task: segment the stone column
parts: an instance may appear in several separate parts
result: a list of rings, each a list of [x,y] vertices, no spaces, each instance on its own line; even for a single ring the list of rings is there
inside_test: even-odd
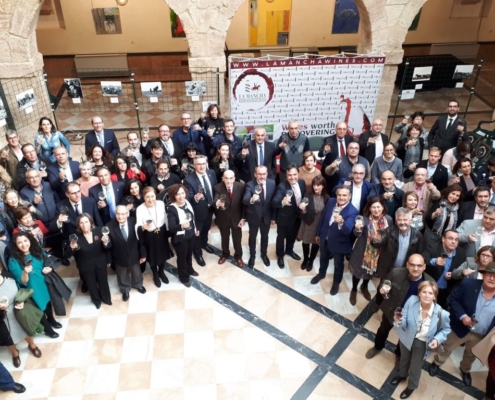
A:
[[[43,59],[37,48],[36,35],[35,30],[42,1],[38,0],[0,0],[0,80],[3,90],[4,101],[9,111],[8,120],[8,125],[18,131],[23,141],[29,141],[37,131],[39,118],[43,116],[51,117],[51,108],[48,94],[43,76]],[[16,95],[33,88],[36,101],[32,113],[27,114],[19,109],[16,99]],[[0,146],[5,145],[4,133],[9,126],[5,126],[0,129]]]

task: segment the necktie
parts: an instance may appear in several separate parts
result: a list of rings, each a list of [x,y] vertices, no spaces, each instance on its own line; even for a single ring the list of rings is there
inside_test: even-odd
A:
[[[264,159],[263,150],[263,146],[261,145],[259,145],[259,165],[264,165]]]
[[[299,187],[299,185],[295,184],[296,185],[292,185],[292,187],[296,201],[297,206],[301,205],[300,204],[301,199],[301,195]]]
[[[264,202],[265,200],[265,196],[264,185],[261,185],[261,201]]]
[[[232,190],[230,187],[228,190],[228,195],[231,202],[232,200]]]
[[[345,151],[343,143],[343,140],[339,140],[340,146],[340,157],[344,157],[345,155]]]
[[[110,212],[110,217],[113,219],[115,216],[115,205],[113,197],[113,192],[112,194],[111,189],[108,185],[106,188],[105,186],[106,195],[106,199]]]
[[[79,208],[79,204],[77,202],[74,206],[75,212],[77,217],[78,216],[80,215],[80,212],[78,206]]]
[[[167,142],[169,141],[165,142],[166,149],[169,156],[172,156],[172,152],[171,151],[169,142]]]
[[[125,227],[124,225],[120,225],[121,232],[124,239],[126,242],[128,239],[128,237],[126,232]]]
[[[449,121],[447,126],[447,130],[449,130],[452,126],[453,122],[453,118],[449,118]]]
[[[98,139],[99,143],[103,148],[104,146],[104,144],[103,133],[99,133],[101,134],[98,134]]]
[[[491,204],[495,204],[495,193],[494,193],[491,198],[490,203]]]
[[[206,198],[209,206],[210,205],[214,202],[213,201],[212,194],[210,190],[210,188],[206,180],[206,175],[203,175],[203,182]]]

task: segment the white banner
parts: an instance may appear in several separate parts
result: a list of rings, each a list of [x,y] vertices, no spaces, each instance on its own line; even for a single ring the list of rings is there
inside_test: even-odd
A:
[[[346,55],[308,57],[304,56],[292,58],[269,56],[270,60],[265,57],[258,59],[247,59],[229,58],[231,102],[231,116],[238,128],[236,133],[241,134],[252,133],[255,127],[264,126],[271,139],[276,139],[283,133],[288,132],[288,122],[294,119],[299,121],[301,131],[310,136],[326,136],[334,134],[336,125],[340,120],[348,123],[348,134],[357,137],[370,129],[375,111],[385,59],[383,56],[359,55]]]

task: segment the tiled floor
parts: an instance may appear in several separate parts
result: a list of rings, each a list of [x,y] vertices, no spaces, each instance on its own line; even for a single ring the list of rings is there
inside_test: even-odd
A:
[[[133,291],[128,302],[122,301],[113,272],[109,276],[113,305],[96,310],[87,295],[81,294],[75,266],[61,267],[60,273],[74,292],[67,307],[67,316],[58,318],[63,325],[59,338],[54,340],[41,336],[34,338],[44,356],[39,360],[29,354],[25,343],[19,345],[22,363],[20,369],[15,369],[6,349],[0,351],[0,360],[28,390],[23,396],[3,393],[0,398],[76,400],[83,399],[192,399],[196,400],[233,399],[339,399],[398,398],[398,392],[386,383],[393,374],[394,357],[391,351],[398,338],[392,331],[387,349],[371,360],[365,360],[364,353],[371,345],[381,314],[371,314],[366,300],[361,295],[355,308],[348,303],[350,276],[347,272],[339,294],[333,297],[328,294],[331,280],[332,267],[326,279],[313,286],[308,283],[314,273],[300,270],[299,262],[286,258],[287,267],[281,271],[274,261],[267,269],[258,258],[255,270],[241,269],[228,262],[218,266],[218,255],[205,254],[206,268],[195,266],[200,275],[187,290],[173,274],[176,259],[171,259],[167,274],[171,283],[158,289],[153,285],[149,271],[145,273],[146,295]],[[462,391],[457,367],[460,355],[457,351],[445,365],[444,370],[450,374],[443,381],[424,373],[419,388],[411,399],[477,398],[484,388],[486,369],[476,362],[473,374],[473,389]],[[221,241],[217,228],[211,230],[211,243],[218,248]],[[245,229],[243,244],[244,252],[247,261],[247,233]],[[270,244],[268,257],[275,259],[274,244]],[[275,243],[276,230],[270,231],[270,243]],[[298,242],[295,250],[301,255],[302,249]],[[371,294],[375,294],[374,286],[370,285]]]

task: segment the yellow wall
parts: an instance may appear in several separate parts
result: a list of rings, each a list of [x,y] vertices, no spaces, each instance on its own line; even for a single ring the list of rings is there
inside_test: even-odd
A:
[[[169,9],[164,0],[130,0],[126,6],[119,7],[123,33],[111,35],[96,35],[91,10],[91,2],[95,8],[112,7],[116,6],[115,0],[61,0],[61,3],[66,29],[56,28],[44,28],[39,24],[37,31],[38,49],[44,55],[83,54],[116,53],[166,52],[188,51],[186,38],[172,38],[170,24]]]

